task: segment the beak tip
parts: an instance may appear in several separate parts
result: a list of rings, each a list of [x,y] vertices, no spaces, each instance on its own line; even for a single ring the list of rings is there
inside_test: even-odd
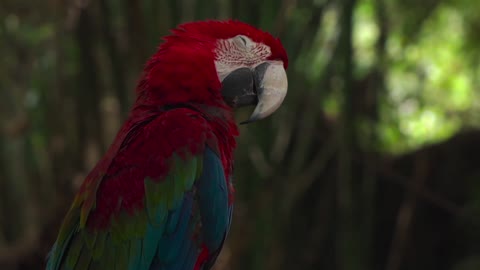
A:
[[[253,113],[251,118],[255,118],[253,119],[256,120],[262,119],[269,116],[275,112],[282,104],[287,93],[288,81],[285,70],[282,65],[278,63],[274,63],[267,66],[264,75],[260,84],[263,91],[258,91],[260,92],[258,97],[259,101],[257,107]]]
[[[260,119],[257,117],[250,117],[249,119],[244,121],[240,122],[240,125],[243,125],[251,123],[256,121]]]
[[[256,94],[256,106],[249,119],[240,123],[242,125],[257,121],[266,118],[275,112],[282,104],[287,93],[288,81],[285,70],[281,62],[265,62],[256,68],[255,78]]]

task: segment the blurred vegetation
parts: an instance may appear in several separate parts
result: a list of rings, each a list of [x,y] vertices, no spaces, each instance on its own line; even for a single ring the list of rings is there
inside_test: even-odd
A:
[[[53,243],[60,223],[80,183],[111,142],[133,100],[134,88],[143,64],[169,30],[181,22],[209,18],[236,18],[267,30],[281,38],[289,54],[289,94],[283,107],[270,119],[241,128],[235,175],[238,190],[233,228],[215,269],[256,269],[423,270],[480,270],[480,34],[480,0],[224,0],[213,1],[199,0],[97,0],[43,1],[1,0],[0,5],[0,229],[0,269],[43,269],[45,256]]]

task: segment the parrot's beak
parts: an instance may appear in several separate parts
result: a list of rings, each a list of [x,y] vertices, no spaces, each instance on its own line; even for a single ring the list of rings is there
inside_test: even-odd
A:
[[[281,61],[267,61],[257,66],[253,69],[246,68],[242,68],[232,71],[222,82],[222,94],[225,100],[231,107],[236,108],[251,105],[257,105],[249,119],[240,124],[248,123],[262,119],[274,113],[281,105],[287,93],[288,82],[285,70]]]

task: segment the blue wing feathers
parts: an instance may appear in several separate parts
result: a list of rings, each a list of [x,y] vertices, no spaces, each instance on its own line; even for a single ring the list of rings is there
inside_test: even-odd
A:
[[[152,264],[151,270],[155,269],[176,270],[192,270],[196,261],[199,250],[199,243],[192,238],[195,228],[195,216],[200,215],[198,219],[202,222],[201,226],[203,230],[201,238],[210,250],[217,254],[223,243],[230,222],[231,208],[228,204],[228,192],[222,163],[217,154],[207,147],[203,158],[202,167],[202,172],[194,184],[196,189],[195,200],[191,191],[186,193],[180,209],[170,212],[168,218],[164,236],[159,240],[157,251],[157,256]],[[198,206],[199,213],[193,213],[195,202]]]
[[[180,248],[176,258],[168,263],[166,269],[171,270],[188,270],[183,267],[187,264],[188,260],[193,260],[193,262],[195,262],[196,256],[188,256],[189,254],[191,249],[195,249],[194,244],[192,239],[186,239],[180,243]],[[192,269],[187,269],[190,270]]]
[[[196,261],[197,255],[198,257],[197,251],[197,247],[195,243],[193,243],[193,240],[190,240],[190,243],[188,252],[187,256],[185,260],[184,267],[182,270],[189,270],[193,269],[194,266]]]
[[[170,217],[167,225],[171,225],[171,230],[166,232],[160,240],[158,244],[157,256],[160,262],[166,263],[168,264],[175,260],[179,255],[180,250],[182,243],[186,241],[189,236],[187,232],[188,232],[190,218],[192,210],[193,203],[193,199],[191,193],[187,193],[182,204],[182,208],[176,211],[177,213],[172,213],[172,219],[176,222],[170,222]]]
[[[130,270],[134,270],[139,269],[141,255],[142,247],[142,240],[140,239],[134,239],[130,241],[129,254],[129,265],[128,269]]]
[[[163,226],[154,226],[150,224],[147,224],[146,234],[142,243],[142,258],[140,264],[141,269],[148,269],[150,266],[154,256],[156,255],[157,247],[163,233]]]
[[[225,234],[228,229],[229,210],[228,201],[228,195],[223,167],[221,161],[213,151],[207,148],[204,156],[203,167],[203,171],[201,177],[197,180],[198,196],[199,203],[202,221],[202,225],[205,243],[209,249],[209,250],[214,251],[220,248]]]
[[[228,201],[228,189],[221,160],[215,152],[206,146],[203,158],[195,158],[178,164],[194,169],[180,172],[181,166],[175,167],[175,181],[181,177],[181,183],[171,181],[166,188],[153,182],[148,182],[148,188],[157,188],[162,196],[158,197],[147,197],[145,203],[146,208],[143,216],[139,215],[129,217],[131,222],[140,224],[140,218],[146,218],[147,224],[144,230],[139,230],[142,235],[135,235],[134,239],[127,234],[114,237],[114,232],[108,231],[89,239],[85,239],[81,236],[82,232],[77,226],[72,227],[72,232],[64,243],[54,245],[53,250],[62,249],[59,258],[49,258],[46,270],[53,270],[66,269],[65,259],[74,261],[72,270],[94,269],[162,270],[192,270],[195,264],[202,245],[206,245],[212,257],[208,259],[206,269],[212,265],[221,248],[230,224],[231,214],[231,206]],[[83,245],[72,245],[79,241],[83,241]]]

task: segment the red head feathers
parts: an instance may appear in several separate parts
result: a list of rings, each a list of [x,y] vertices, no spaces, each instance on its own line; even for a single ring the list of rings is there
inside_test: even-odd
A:
[[[164,42],[146,65],[143,77],[137,88],[137,106],[160,106],[169,104],[186,103],[202,104],[207,106],[224,107],[225,103],[220,92],[222,87],[215,61],[218,57],[218,47],[221,40],[227,40],[237,36],[245,36],[256,44],[263,44],[269,50],[264,59],[258,59],[259,61],[270,60],[277,60],[283,63],[284,69],[289,65],[286,52],[279,40],[268,33],[257,29],[243,22],[230,20],[228,21],[207,21],[186,23],[173,30],[171,35],[166,37]]]
[[[130,116],[122,127],[108,151],[85,179],[65,219],[48,263],[47,269],[108,269],[119,267],[139,269],[171,269],[181,267],[185,269],[210,269],[220,250],[228,230],[232,210],[233,188],[230,181],[233,163],[233,150],[236,144],[237,126],[233,120],[232,109],[252,105],[256,106],[248,122],[259,120],[270,115],[280,106],[287,92],[288,83],[285,69],[288,65],[286,53],[280,42],[269,34],[237,21],[208,21],[183,24],[174,30],[147,64],[142,79],[137,88],[137,100]]]

